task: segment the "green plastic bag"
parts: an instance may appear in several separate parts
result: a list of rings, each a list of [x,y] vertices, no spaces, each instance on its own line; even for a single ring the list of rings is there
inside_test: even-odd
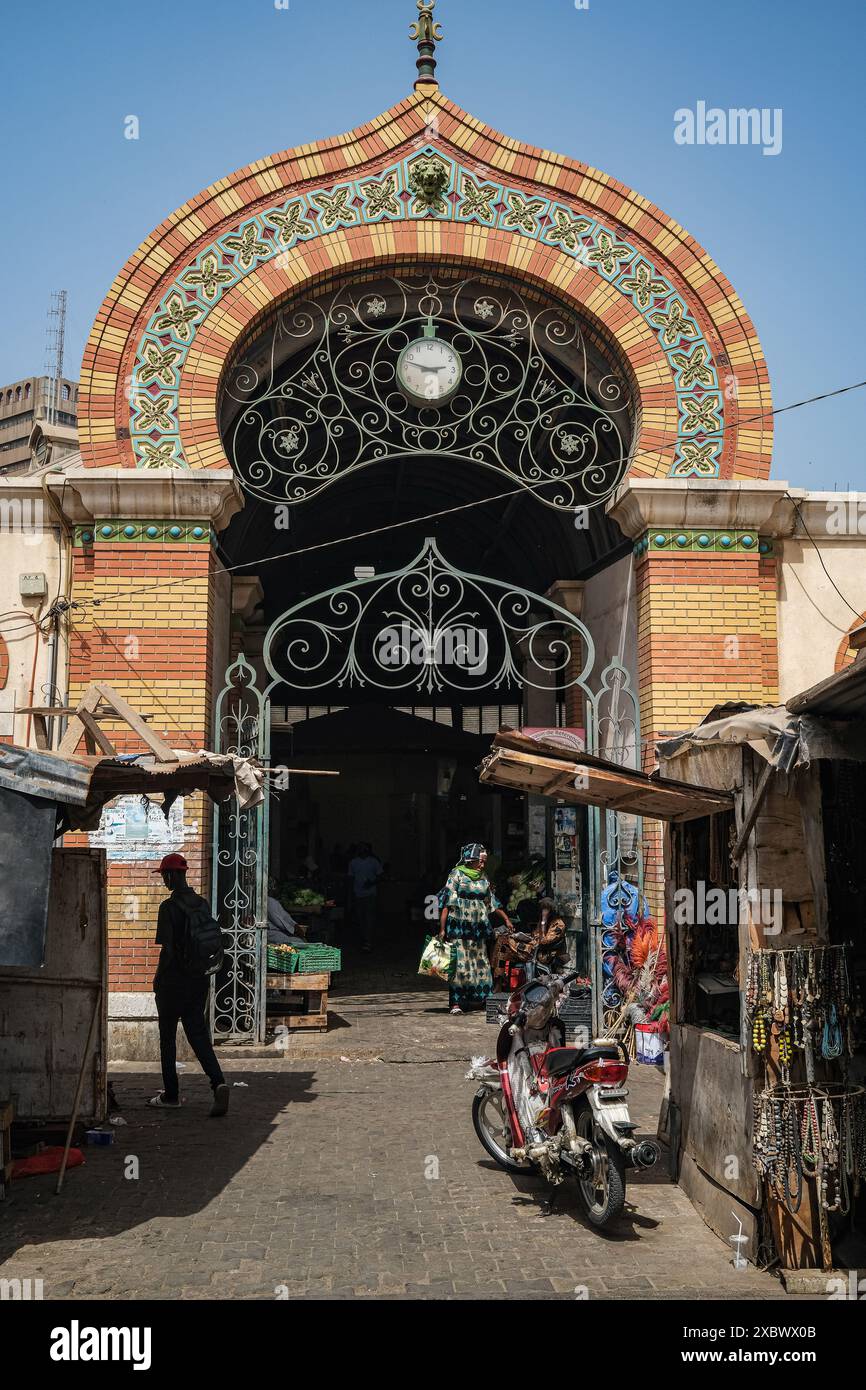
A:
[[[455,972],[456,966],[456,955],[452,943],[437,936],[428,936],[426,936],[424,948],[418,970],[419,975],[428,975],[437,977],[446,982],[450,982]]]

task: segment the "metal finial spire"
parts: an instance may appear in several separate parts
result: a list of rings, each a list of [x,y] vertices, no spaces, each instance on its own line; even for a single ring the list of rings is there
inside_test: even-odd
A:
[[[437,64],[435,55],[436,45],[443,37],[441,26],[432,18],[436,0],[416,0],[419,16],[410,28],[410,38],[417,42],[419,56],[417,60],[418,76],[416,86],[424,84],[436,83],[435,71]]]

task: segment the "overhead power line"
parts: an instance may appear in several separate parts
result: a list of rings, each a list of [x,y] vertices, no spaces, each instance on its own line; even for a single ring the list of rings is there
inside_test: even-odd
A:
[[[558,479],[525,484],[436,511],[344,536],[340,536],[276,554],[254,557],[224,568],[223,573],[230,573],[302,556],[436,520],[528,492],[533,493],[553,483],[564,484],[579,476],[575,473]],[[199,576],[182,576],[176,579],[135,587],[122,587],[103,595],[98,599],[75,600],[71,606],[77,613],[97,608],[117,597],[134,597],[153,592],[161,592],[200,580]],[[802,399],[784,406],[772,408],[738,420],[737,428],[864,388],[866,384],[864,380]],[[629,461],[626,455],[606,461],[609,465]],[[660,449],[676,442],[675,436],[655,446]]]

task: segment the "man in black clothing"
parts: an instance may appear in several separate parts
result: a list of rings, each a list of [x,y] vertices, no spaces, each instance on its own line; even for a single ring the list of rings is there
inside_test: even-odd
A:
[[[188,912],[208,905],[186,882],[187,862],[180,854],[170,854],[163,859],[158,870],[171,896],[160,904],[155,942],[162,947],[153,984],[158,1016],[163,1090],[147,1103],[154,1108],[178,1108],[180,1104],[176,1058],[176,1037],[178,1021],[182,1023],[188,1042],[212,1086],[214,1098],[210,1116],[223,1117],[228,1109],[229,1091],[212,1045],[206,1016],[209,988],[209,976],[190,974],[182,965],[182,935],[188,928]]]

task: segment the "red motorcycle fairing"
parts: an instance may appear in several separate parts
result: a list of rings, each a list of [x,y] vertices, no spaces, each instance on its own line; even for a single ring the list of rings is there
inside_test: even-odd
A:
[[[617,1047],[596,1047],[578,1048],[561,1046],[548,1047],[544,1052],[528,1053],[539,1095],[547,1102],[538,1119],[548,1134],[556,1134],[562,1123],[561,1106],[564,1101],[570,1104],[597,1083],[619,1085],[625,1081],[629,1069]],[[520,1146],[525,1142],[510,1083],[507,1064],[511,1049],[510,1028],[506,1025],[501,1029],[497,1042],[497,1060],[503,1092],[511,1119],[515,1145]],[[594,1074],[601,1069],[609,1069],[609,1076]],[[564,1034],[564,1027],[556,1019],[561,1038]]]
[[[511,1045],[510,1025],[506,1023],[499,1031],[496,1048],[496,1059],[499,1070],[502,1090],[511,1124],[513,1146],[522,1148],[525,1143],[525,1138],[515,1104],[508,1071],[508,1061]]]
[[[592,1083],[582,1075],[582,1070],[579,1064],[580,1049],[560,1047],[551,1049],[530,1058],[539,1092],[546,1099],[545,1128],[551,1134],[557,1132],[561,1123],[561,1104],[563,1100],[572,1101],[585,1092]]]

